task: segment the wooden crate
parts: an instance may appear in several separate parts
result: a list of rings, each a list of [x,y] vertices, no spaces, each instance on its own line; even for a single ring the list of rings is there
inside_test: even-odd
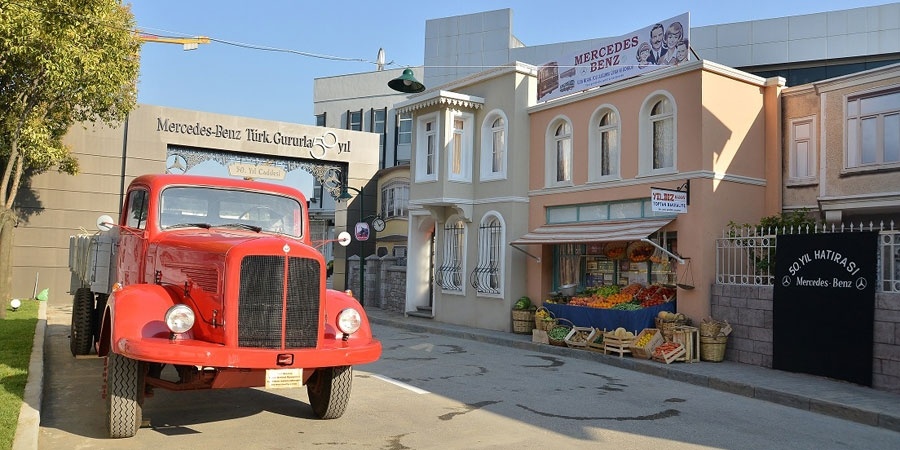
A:
[[[649,359],[652,357],[653,351],[656,347],[664,342],[662,334],[659,329],[651,328],[647,328],[642,331],[634,340],[631,347],[633,357],[645,359]],[[636,346],[634,344],[640,341],[644,336],[649,334],[653,336],[649,340],[644,346]]]
[[[673,336],[672,341],[683,345],[685,349],[685,353],[679,360],[687,362],[700,362],[700,351],[699,330],[697,327],[687,326],[677,326],[673,328]]]
[[[660,352],[658,347],[654,352],[653,356],[653,360],[669,364],[677,360],[685,354],[685,347],[681,344],[677,344],[677,347],[671,350],[663,352]]]
[[[564,340],[568,347],[577,348],[585,348],[588,342],[588,338],[592,333],[594,329],[591,327],[576,327],[578,326],[572,328]]]
[[[634,338],[620,338],[615,336],[612,332],[609,332],[604,334],[604,354],[615,353],[622,357],[626,354],[632,354],[631,346],[634,341]]]
[[[605,352],[604,338],[606,331],[596,328],[595,327],[589,336],[588,335],[587,349],[598,352]]]

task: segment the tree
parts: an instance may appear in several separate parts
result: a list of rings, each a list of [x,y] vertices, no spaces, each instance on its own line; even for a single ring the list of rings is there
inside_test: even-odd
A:
[[[62,140],[68,129],[76,123],[100,122],[113,126],[121,122],[136,105],[140,41],[134,30],[134,18],[129,8],[114,0],[0,0],[0,171],[0,299],[9,299],[11,288],[13,232],[17,217],[14,207],[23,174],[37,174],[54,168],[62,173],[77,174],[78,163]],[[0,308],[1,316],[7,308]]]

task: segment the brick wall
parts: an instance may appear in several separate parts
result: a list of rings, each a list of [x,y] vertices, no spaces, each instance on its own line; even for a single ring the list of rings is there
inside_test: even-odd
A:
[[[769,286],[765,287],[726,285],[712,285],[711,316],[718,320],[727,320],[733,329],[726,346],[725,359],[738,362],[772,368],[773,287]],[[873,388],[900,393],[900,293],[876,293],[875,308],[873,363]],[[832,338],[823,333],[823,340]]]

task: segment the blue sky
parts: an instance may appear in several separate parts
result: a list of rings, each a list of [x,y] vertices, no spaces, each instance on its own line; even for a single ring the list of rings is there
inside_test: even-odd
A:
[[[384,47],[387,61],[395,61],[395,68],[423,64],[425,20],[506,8],[513,9],[513,34],[528,46],[621,35],[688,11],[693,27],[821,12],[892,3],[884,1],[846,0],[763,0],[736,2],[710,1],[647,1],[614,2],[457,0],[446,2],[309,1],[291,0],[129,0],[140,31],[167,36],[206,36],[228,42],[288,50],[292,52],[258,50],[218,42],[202,45],[195,51],[183,51],[179,45],[148,43],[142,47],[139,103],[313,125],[313,79],[323,77],[376,70],[369,62],[329,60],[298,55],[294,51],[374,62],[379,48]]]

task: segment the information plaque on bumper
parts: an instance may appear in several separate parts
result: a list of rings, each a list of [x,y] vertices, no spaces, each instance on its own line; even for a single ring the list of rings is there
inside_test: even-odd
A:
[[[303,375],[303,368],[295,368],[293,369],[270,369],[266,370],[265,389],[275,389],[298,388],[302,387]]]

